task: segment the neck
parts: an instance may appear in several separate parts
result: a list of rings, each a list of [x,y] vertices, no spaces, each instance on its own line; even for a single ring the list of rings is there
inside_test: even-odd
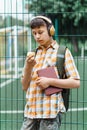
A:
[[[52,37],[48,40],[50,41],[46,41],[48,42],[43,46],[46,48],[54,42],[53,38]]]

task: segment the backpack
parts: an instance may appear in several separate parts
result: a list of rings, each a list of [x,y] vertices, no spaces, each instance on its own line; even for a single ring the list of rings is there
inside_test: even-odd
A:
[[[56,65],[58,73],[59,73],[60,79],[66,78],[64,68],[65,54],[67,46],[66,48],[66,46],[62,46],[60,45],[58,49],[57,56],[57,58]],[[62,94],[62,95],[64,101],[64,105],[66,109],[66,112],[68,110],[69,106],[69,101],[70,89],[63,89]],[[35,55],[37,53],[37,49],[33,49],[35,50],[31,50],[35,52]]]
[[[60,45],[58,49],[57,56],[56,66],[60,77],[60,79],[66,78],[64,67],[65,55],[66,49],[67,47],[66,46],[62,46]],[[66,110],[67,111],[69,107],[69,101],[70,89],[63,89],[62,94],[62,98],[63,96],[64,103]]]

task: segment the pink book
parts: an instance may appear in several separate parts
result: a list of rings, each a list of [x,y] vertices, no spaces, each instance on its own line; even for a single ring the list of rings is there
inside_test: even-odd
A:
[[[37,71],[38,76],[41,77],[54,78],[58,78],[57,75],[57,73],[54,66],[49,67],[45,68],[44,68]],[[61,92],[62,90],[62,88],[55,87],[53,86],[49,86],[49,87],[45,89],[45,94],[49,96],[50,95],[54,94],[55,93]]]

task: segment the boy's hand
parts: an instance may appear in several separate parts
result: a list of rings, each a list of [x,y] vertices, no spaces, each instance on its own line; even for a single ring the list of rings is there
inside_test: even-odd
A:
[[[26,66],[30,68],[34,68],[32,67],[36,64],[35,57],[35,53],[33,52],[29,52],[27,53],[26,62]]]
[[[50,78],[43,77],[39,77],[38,79],[37,77],[36,84],[43,89],[47,88],[48,86],[49,88],[50,83],[49,85],[50,81]]]

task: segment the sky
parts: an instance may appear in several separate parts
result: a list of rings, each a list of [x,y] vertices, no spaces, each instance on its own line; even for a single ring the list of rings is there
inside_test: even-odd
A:
[[[24,9],[24,2],[23,4],[24,0],[0,0],[0,15],[2,15],[4,17],[9,14],[6,13],[10,13],[10,15],[14,17],[19,17],[17,18],[22,19],[23,15],[22,13],[27,11],[25,10]]]

